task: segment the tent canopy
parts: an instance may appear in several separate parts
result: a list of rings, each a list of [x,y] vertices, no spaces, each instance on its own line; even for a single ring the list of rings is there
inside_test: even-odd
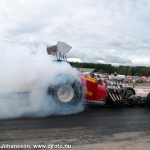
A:
[[[134,76],[134,78],[141,78],[138,76]]]
[[[142,76],[139,78],[144,78],[142,79],[148,78],[146,76]]]

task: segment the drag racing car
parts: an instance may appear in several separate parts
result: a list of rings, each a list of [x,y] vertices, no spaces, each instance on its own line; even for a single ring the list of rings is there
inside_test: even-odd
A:
[[[122,104],[131,106],[133,105],[137,105],[146,106],[150,107],[150,93],[146,96],[148,97],[138,96],[137,97],[135,90],[131,87],[123,87],[122,83],[123,79],[119,77],[115,76],[113,77],[107,81],[109,83],[105,86],[99,85],[97,80],[89,77],[85,77],[86,79],[87,90],[86,92],[85,101],[89,103],[99,104],[106,105]]]
[[[41,104],[46,97],[47,103],[55,102],[61,104],[58,106],[71,106],[75,107],[82,103],[91,104],[91,103],[104,105],[113,104],[138,105],[146,105],[150,108],[150,93],[145,97],[141,97],[136,95],[136,93],[134,89],[130,87],[122,87],[122,79],[116,76],[108,80],[106,86],[100,85],[99,84],[98,80],[84,74],[71,66],[67,60],[66,54],[70,51],[72,47],[67,44],[63,42],[57,42],[57,44],[53,46],[48,46],[47,49],[48,56],[45,52],[38,55],[16,61],[13,60],[13,63],[8,63],[9,67],[5,63],[5,67],[1,67],[1,76],[0,81],[1,85],[0,94],[0,99],[3,103],[4,98],[11,100],[12,99],[22,99],[29,98],[30,101],[33,100],[37,101],[41,95],[44,96],[40,98]],[[42,59],[40,58],[42,54]]]
[[[119,77],[115,76],[108,80],[108,82],[107,86],[103,86],[98,84],[98,80],[95,79],[89,76],[85,75],[81,72],[78,72],[78,74],[79,80],[68,74],[60,74],[60,75],[56,77],[56,82],[58,79],[62,79],[62,83],[57,85],[50,85],[48,89],[48,94],[53,95],[55,100],[59,101],[61,104],[66,105],[76,105],[83,100],[86,103],[93,103],[105,105],[110,104],[115,104],[136,105],[146,105],[150,108],[150,92],[146,97],[136,96],[135,90],[133,88],[129,87],[123,87],[122,84],[123,79]],[[49,55],[51,55],[56,56],[56,60],[60,62],[60,64],[62,60],[67,60],[66,53],[70,51],[71,47],[67,44],[63,42],[57,42],[57,45],[47,47],[47,51]],[[64,76],[68,76],[63,81]]]

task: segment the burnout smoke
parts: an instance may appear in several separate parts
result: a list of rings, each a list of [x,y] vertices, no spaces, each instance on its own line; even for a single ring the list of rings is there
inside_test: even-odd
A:
[[[0,86],[0,119],[8,118],[25,117],[23,116],[30,117],[42,117],[50,115],[57,115],[72,114],[80,112],[84,109],[81,102],[77,107],[67,105],[63,106],[59,103],[53,99],[53,97],[47,94],[47,88],[52,84],[56,84],[54,82],[61,83],[61,80],[55,81],[55,77],[60,74],[65,74],[67,73],[73,76],[78,80],[79,80],[77,73],[68,63],[64,62],[60,63],[55,61],[52,61],[46,53],[38,52],[37,54],[33,55],[26,54],[22,55],[18,55],[14,58],[6,53],[0,55]],[[64,80],[66,79],[61,79]]]

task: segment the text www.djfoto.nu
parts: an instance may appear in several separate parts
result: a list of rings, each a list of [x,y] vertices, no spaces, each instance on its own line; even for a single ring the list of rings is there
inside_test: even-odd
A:
[[[40,145],[21,145],[7,144],[2,144],[0,147],[2,149],[6,149],[7,148],[12,149],[10,148],[15,149],[71,149],[72,147],[72,145],[68,145],[56,144]]]

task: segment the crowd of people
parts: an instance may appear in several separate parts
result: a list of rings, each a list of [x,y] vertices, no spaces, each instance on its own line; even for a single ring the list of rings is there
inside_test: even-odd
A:
[[[98,80],[99,85],[102,85],[107,86],[107,83],[109,82],[107,82],[109,78],[109,75],[107,74],[97,75],[96,76],[93,72],[90,76],[95,79]],[[112,76],[117,76],[117,72],[115,72],[110,75]]]
[[[100,80],[98,79],[106,78],[104,79],[109,79],[109,75],[107,74],[105,74],[97,75],[93,73],[89,75],[92,76],[90,77]],[[117,76],[117,72],[115,72],[110,75],[112,76]]]

